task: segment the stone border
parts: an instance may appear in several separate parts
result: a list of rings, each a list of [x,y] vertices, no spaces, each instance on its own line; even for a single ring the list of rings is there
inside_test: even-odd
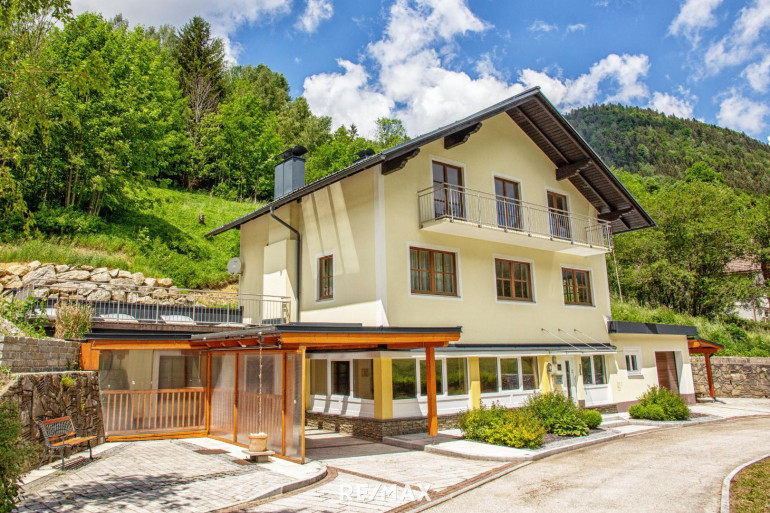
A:
[[[770,453],[736,467],[723,481],[721,500],[721,513],[730,513],[730,492],[731,482],[738,473],[747,467],[759,462],[770,457]]]

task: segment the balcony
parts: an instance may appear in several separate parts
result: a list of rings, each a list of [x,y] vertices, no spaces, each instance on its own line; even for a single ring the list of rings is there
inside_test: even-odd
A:
[[[420,225],[423,230],[452,235],[584,256],[603,254],[612,250],[611,224],[588,216],[566,212],[448,184],[441,184],[418,192]]]

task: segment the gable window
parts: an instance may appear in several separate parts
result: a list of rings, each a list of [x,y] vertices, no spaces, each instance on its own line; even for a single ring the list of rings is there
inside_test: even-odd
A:
[[[625,348],[624,351],[624,357],[627,371],[629,375],[640,375],[642,372],[642,358],[641,351],[636,348]]]
[[[594,355],[592,356],[585,356],[581,357],[581,365],[584,385],[602,385],[606,384],[605,359],[604,355]]]
[[[521,211],[519,202],[520,198],[519,189],[519,183],[501,178],[495,178],[494,180],[497,210],[498,227],[505,228],[522,229]]]
[[[533,299],[531,280],[531,271],[530,264],[525,262],[510,261],[501,259],[495,259],[496,285],[498,299],[502,299],[524,301],[532,301]]]
[[[464,218],[464,205],[462,188],[463,184],[462,170],[460,167],[433,161],[432,166],[432,172],[434,188],[434,201],[435,217],[439,218],[447,216],[455,218]]]
[[[571,239],[571,230],[568,207],[567,196],[550,191],[547,191],[547,200],[549,213],[550,227],[550,232],[553,237],[564,239]]]
[[[591,306],[592,300],[590,282],[590,271],[562,268],[562,274],[564,300],[565,304]]]
[[[451,252],[438,251],[419,248],[410,248],[410,277],[412,293],[446,295],[457,296],[457,282],[455,258],[455,254]]]
[[[334,280],[334,274],[333,255],[328,255],[318,259],[318,300],[333,299],[334,289],[333,278]]]

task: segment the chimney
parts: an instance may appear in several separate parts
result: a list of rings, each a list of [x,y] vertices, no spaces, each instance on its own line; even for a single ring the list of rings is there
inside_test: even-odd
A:
[[[297,145],[281,154],[276,157],[281,159],[280,163],[275,166],[274,201],[294,191],[305,185],[305,159],[301,157],[308,151],[305,147]]]

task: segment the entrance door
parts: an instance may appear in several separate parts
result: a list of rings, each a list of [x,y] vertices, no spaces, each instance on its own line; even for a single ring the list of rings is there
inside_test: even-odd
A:
[[[497,209],[497,222],[499,227],[504,228],[521,229],[522,225],[519,190],[519,185],[518,183],[500,178],[494,178]]]
[[[678,376],[675,353],[671,351],[667,352],[656,352],[655,355],[659,386],[666,388],[678,394],[680,393],[678,382]]]
[[[550,223],[550,232],[553,237],[564,239],[571,239],[571,229],[569,221],[569,214],[568,210],[567,197],[563,195],[554,192],[548,191],[547,195]]]

